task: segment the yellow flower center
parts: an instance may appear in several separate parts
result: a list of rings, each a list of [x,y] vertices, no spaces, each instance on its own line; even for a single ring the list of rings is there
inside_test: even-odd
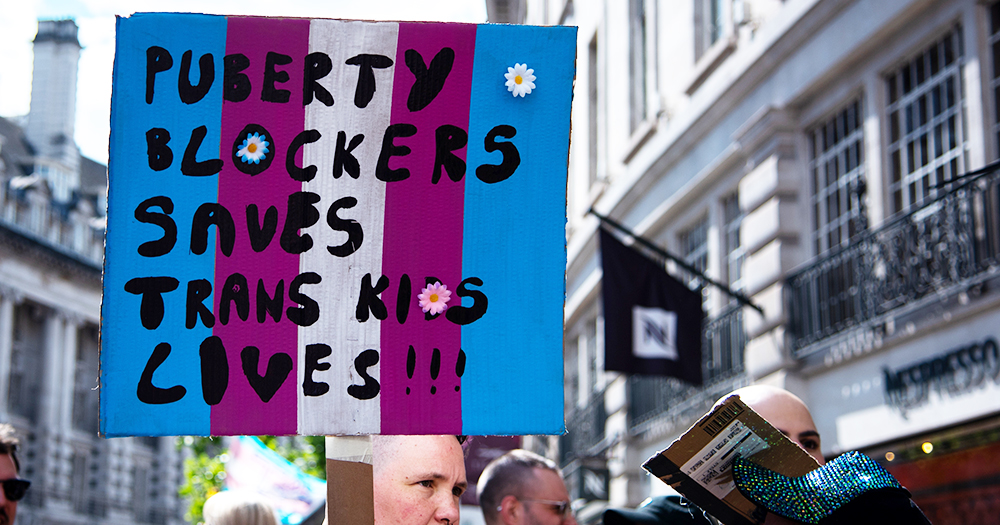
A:
[[[520,75],[516,75],[514,80],[516,84],[521,84],[522,82],[522,78]]]
[[[255,153],[257,149],[257,145],[254,143],[252,143],[247,146],[247,151],[250,153]]]
[[[438,294],[431,294],[429,298],[432,303],[434,303],[438,302],[439,298]]]

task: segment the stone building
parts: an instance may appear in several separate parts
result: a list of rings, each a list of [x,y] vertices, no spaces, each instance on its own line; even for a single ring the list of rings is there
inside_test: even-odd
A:
[[[182,523],[184,508],[176,493],[182,477],[181,456],[172,438],[133,438],[105,439],[98,436],[99,335],[107,178],[107,167],[81,155],[73,139],[76,97],[76,77],[80,48],[76,24],[71,20],[40,21],[34,44],[34,67],[30,113],[24,118],[0,120],[0,419],[14,424],[23,442],[21,476],[33,482],[27,496],[19,505],[17,524],[157,524]]]
[[[1000,171],[1000,3],[990,0],[519,0],[489,0],[488,9],[493,22],[578,25],[579,33],[569,182],[567,295],[565,311],[565,373],[568,434],[558,439],[537,439],[532,446],[560,459],[572,483],[582,523],[593,523],[605,505],[633,506],[669,487],[645,474],[639,465],[682,433],[724,393],[751,382],[778,385],[798,393],[813,409],[826,457],[860,449],[880,461],[908,487],[934,523],[990,522],[1000,510],[1000,362],[996,338],[1000,337]],[[587,212],[591,207],[751,298],[763,315],[667,263],[668,270],[704,293],[703,388],[693,388],[676,380],[605,372],[598,220]],[[541,89],[545,72],[535,71]]]

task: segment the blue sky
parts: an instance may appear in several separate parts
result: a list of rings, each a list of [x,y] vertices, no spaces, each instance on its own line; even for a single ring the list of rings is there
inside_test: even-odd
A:
[[[485,2],[481,0],[173,0],[168,2],[145,0],[9,0],[0,21],[0,116],[9,117],[23,115],[29,111],[32,64],[31,41],[36,33],[38,18],[74,18],[80,27],[79,37],[83,47],[79,65],[75,139],[85,155],[101,162],[107,162],[112,69],[114,56],[115,16],[147,11],[201,12],[220,14],[380,20],[408,20],[447,21],[481,23],[486,21]]]

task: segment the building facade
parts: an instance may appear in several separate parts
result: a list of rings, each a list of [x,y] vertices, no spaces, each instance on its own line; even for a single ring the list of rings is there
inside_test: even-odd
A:
[[[670,488],[642,472],[640,464],[673,441],[727,391],[752,383],[776,384],[800,395],[812,409],[827,457],[858,449],[879,460],[905,484],[934,523],[992,522],[1000,509],[1000,355],[1000,290],[1000,141],[1000,2],[981,0],[532,0],[505,2],[487,2],[490,14],[523,13],[523,19],[495,21],[577,25],[579,34],[568,191],[568,253],[565,346],[567,434],[557,440],[536,439],[532,446],[560,458],[573,487],[582,523],[594,523],[604,505],[633,506]],[[604,353],[598,220],[587,211],[593,208],[752,299],[763,315],[667,263],[668,270],[703,292],[706,315],[703,349],[704,387],[694,388],[672,379],[603,372]]]
[[[176,493],[182,479],[182,455],[171,438],[131,438],[105,439],[98,436],[99,341],[107,177],[107,167],[81,155],[73,140],[77,65],[80,50],[76,24],[70,20],[40,21],[34,44],[34,67],[30,115],[21,119],[0,119],[0,420],[13,424],[22,440],[21,476],[32,481],[31,489],[19,505],[17,524],[182,524],[184,508]]]

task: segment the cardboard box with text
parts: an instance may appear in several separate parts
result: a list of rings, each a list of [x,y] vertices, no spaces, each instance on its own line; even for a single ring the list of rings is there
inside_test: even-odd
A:
[[[667,448],[646,461],[643,467],[710,514],[728,525],[752,525],[762,523],[767,512],[742,496],[735,486],[731,466],[736,456],[751,457],[755,463],[789,477],[802,476],[820,466],[810,455],[741,401],[738,395],[732,395],[717,405]]]

